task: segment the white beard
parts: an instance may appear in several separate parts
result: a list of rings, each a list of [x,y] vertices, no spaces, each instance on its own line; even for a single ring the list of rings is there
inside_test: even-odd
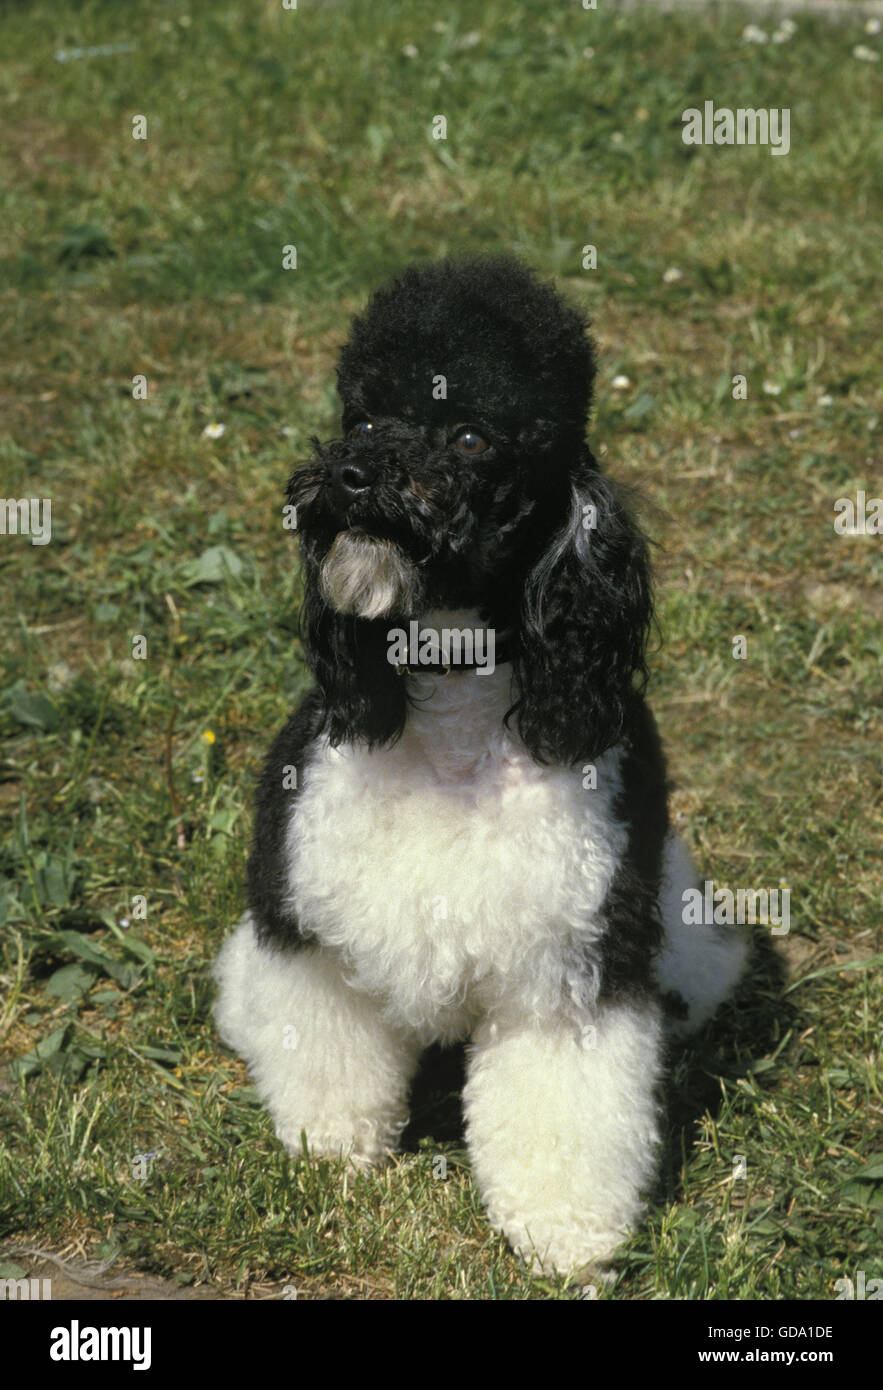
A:
[[[338,534],[321,567],[319,581],[321,594],[337,612],[367,619],[375,619],[394,614],[409,614],[415,611],[420,593],[419,577],[415,567],[394,543],[351,531],[343,531]]]

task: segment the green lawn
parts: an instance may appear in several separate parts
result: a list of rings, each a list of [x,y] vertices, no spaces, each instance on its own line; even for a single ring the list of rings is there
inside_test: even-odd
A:
[[[749,13],[654,15],[507,0],[364,3],[77,3],[41,0],[4,9],[0,167],[0,492],[52,500],[51,544],[0,534],[3,587],[1,734],[0,1264],[27,1267],[26,1246],[111,1259],[229,1293],[295,1287],[302,1298],[577,1298],[564,1280],[531,1280],[489,1227],[470,1176],[448,1070],[427,1075],[404,1156],[384,1172],[358,1176],[283,1155],[239,1061],[221,1050],[211,1024],[208,964],[242,907],[253,781],[268,742],[307,680],[295,633],[299,586],[292,540],[278,527],[281,492],[292,463],[335,428],[334,355],[352,312],[381,278],[409,261],[460,251],[512,249],[557,281],[593,318],[602,361],[592,439],[614,474],[640,489],[657,549],[661,632],[651,691],[677,783],[673,806],[708,878],[733,887],[791,887],[791,933],[774,941],[759,927],[751,986],[673,1069],[669,1151],[649,1220],[624,1249],[611,1298],[832,1298],[839,1277],[878,1276],[883,1220],[880,1053],[882,536],[834,533],[837,498],[883,495],[880,322],[883,206],[882,40],[854,17],[838,25],[802,18],[784,43],[744,43]],[[710,99],[718,106],[790,109],[791,149],[683,145],[681,112]],[[70,50],[121,43],[132,51],[77,57]],[[597,247],[597,269],[582,270],[583,246]],[[747,636],[747,660],[732,659],[735,636]],[[297,246],[297,269],[283,269],[284,247]],[[139,1181],[135,1157],[155,1153]]]

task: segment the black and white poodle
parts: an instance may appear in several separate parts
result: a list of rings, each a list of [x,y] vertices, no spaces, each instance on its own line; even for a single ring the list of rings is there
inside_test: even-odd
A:
[[[570,1270],[602,1262],[640,1215],[657,1160],[659,1088],[665,1034],[699,1026],[734,988],[744,965],[745,942],[732,928],[684,924],[681,896],[695,881],[687,852],[668,829],[665,765],[656,728],[642,694],[652,595],[645,539],[584,441],[594,376],[593,348],[580,315],[515,260],[493,257],[412,267],[376,294],[353,328],[337,367],[343,431],[290,479],[305,573],[304,636],[315,685],[272,746],[259,788],[247,913],[218,957],[220,1034],[244,1056],[286,1146],[373,1163],[394,1149],[407,1118],[409,1083],[428,1043],[469,1040],[464,1106],[471,1163],[492,1222],[536,1268]]]

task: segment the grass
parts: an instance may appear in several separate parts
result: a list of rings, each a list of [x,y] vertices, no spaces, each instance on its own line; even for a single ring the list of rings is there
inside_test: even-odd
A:
[[[734,887],[791,886],[791,933],[773,944],[759,928],[751,985],[694,1048],[673,1060],[668,1153],[648,1221],[624,1248],[618,1283],[600,1298],[831,1298],[837,1278],[876,1273],[883,1226],[883,1156],[880,1151],[881,536],[834,533],[835,499],[882,492],[879,305],[883,135],[877,117],[881,65],[854,57],[856,43],[882,50],[857,18],[836,26],[802,17],[787,44],[741,43],[746,16],[596,12],[503,1],[309,5],[32,3],[5,12],[0,218],[2,485],[5,495],[52,498],[52,544],[0,536],[6,602],[0,679],[2,1006],[0,1221],[7,1265],[21,1265],[27,1246],[130,1262],[179,1282],[209,1282],[219,1293],[297,1290],[299,1297],[553,1299],[579,1296],[566,1280],[531,1280],[488,1226],[468,1170],[455,1095],[456,1058],[436,1058],[423,1080],[403,1157],[385,1172],[354,1175],[282,1154],[238,1060],[220,1050],[210,1019],[209,961],[241,908],[253,781],[268,740],[307,681],[295,633],[299,583],[290,537],[280,530],[281,487],[294,460],[334,428],[333,360],[350,314],[383,275],[408,261],[455,251],[512,248],[558,281],[593,317],[603,362],[592,438],[614,473],[641,489],[657,542],[662,647],[654,659],[653,697],[677,783],[674,807],[708,877]],[[791,151],[683,146],[680,113],[709,97],[721,106],[791,108]],[[55,61],[55,51],[119,42],[133,52]],[[597,270],[580,269],[584,245],[597,246]],[[447,140],[430,138],[435,115],[447,115]],[[147,116],[147,140],[132,139],[133,116]],[[284,246],[297,246],[297,270],[282,270]],[[136,375],[147,376],[147,399],[132,399]]]

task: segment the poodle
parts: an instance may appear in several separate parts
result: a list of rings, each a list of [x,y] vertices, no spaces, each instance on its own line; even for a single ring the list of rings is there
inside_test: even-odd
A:
[[[644,693],[652,598],[646,539],[584,441],[595,372],[594,347],[580,313],[518,261],[500,256],[415,265],[376,293],[341,351],[337,373],[342,410],[341,437],[320,444],[288,483],[304,570],[303,642],[315,684],[272,745],[258,790],[246,913],[218,956],[216,1020],[222,1037],[244,1057],[286,1147],[372,1165],[393,1152],[407,1120],[409,1086],[427,1045],[468,1042],[464,1110],[471,1167],[493,1224],[535,1271],[603,1271],[615,1247],[640,1219],[657,1166],[666,1039],[701,1026],[735,987],[743,970],[746,940],[732,928],[686,924],[682,905],[695,880],[688,853],[668,827],[666,764]]]

